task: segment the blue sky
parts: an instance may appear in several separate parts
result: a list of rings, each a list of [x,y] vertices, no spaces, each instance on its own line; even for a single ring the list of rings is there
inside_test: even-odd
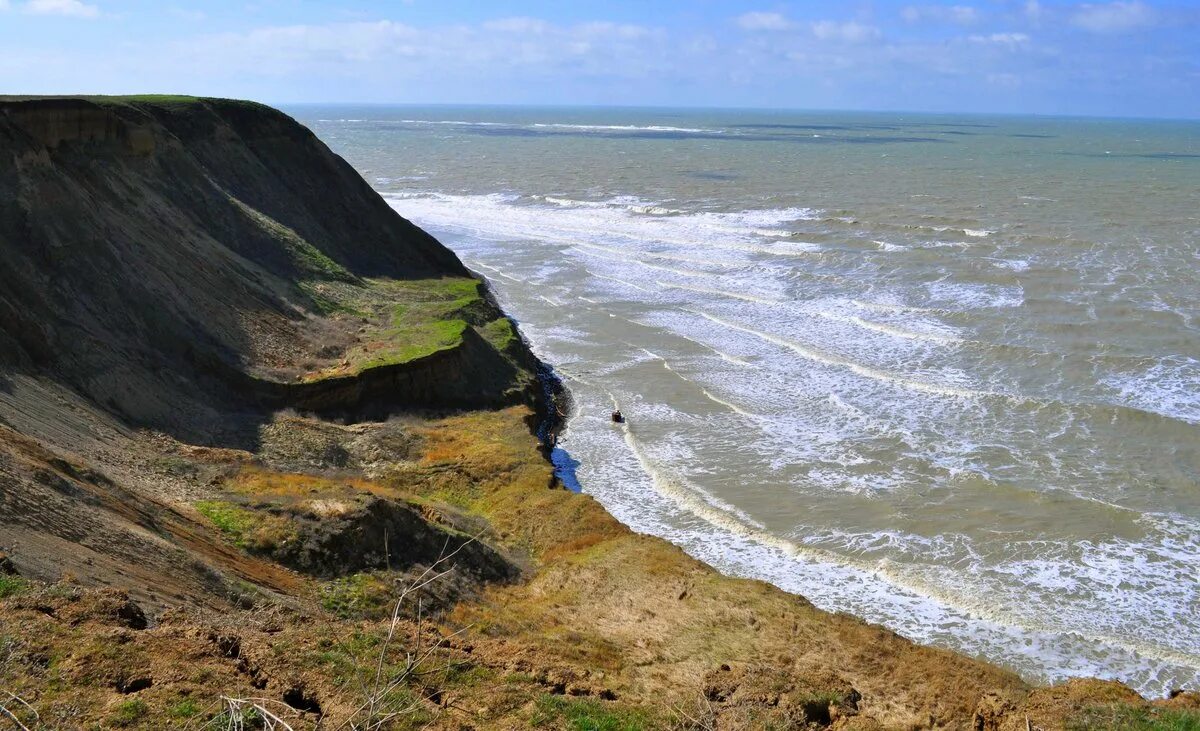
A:
[[[722,0],[527,0],[523,2],[469,2],[465,0],[395,0],[324,2],[305,0],[209,0],[0,0],[0,93],[102,93],[171,92],[255,98],[272,103],[321,102],[660,105],[1200,117],[1200,2],[1006,0],[797,2]]]

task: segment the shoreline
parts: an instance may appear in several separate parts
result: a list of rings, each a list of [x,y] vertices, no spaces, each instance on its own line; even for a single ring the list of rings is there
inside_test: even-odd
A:
[[[0,300],[0,429],[0,609],[7,631],[0,641],[0,711],[20,726],[163,728],[262,721],[264,704],[288,716],[288,728],[361,727],[619,729],[661,728],[1018,731],[1032,719],[1049,730],[1115,714],[1193,718],[1200,695],[1151,703],[1123,685],[1092,680],[1038,689],[994,664],[913,642],[878,624],[831,612],[766,582],[724,576],[727,544],[709,540],[720,561],[690,557],[678,537],[563,488],[551,459],[563,417],[609,426],[607,403],[582,387],[568,391],[453,252],[387,206],[345,161],[292,119],[261,105],[212,98],[127,98],[29,104],[15,116],[0,108],[0,141],[23,164],[0,170],[9,189],[35,192],[12,202],[11,218],[65,256],[47,257],[16,238],[0,236],[0,246],[15,263]],[[315,411],[247,400],[244,379],[212,364],[234,362],[234,373],[333,383]],[[650,410],[613,388],[636,413],[632,428],[593,430],[617,444],[650,425]],[[641,472],[589,488],[642,500]],[[370,403],[387,387],[392,376],[405,403]],[[580,477],[603,461],[589,449]],[[95,237],[96,221],[122,237]],[[46,281],[72,297],[45,297]],[[163,220],[175,221],[179,235],[164,235]]]
[[[1113,651],[1128,652],[1131,664],[1150,662],[1187,667],[1187,656],[1173,657],[1154,648],[1137,648],[1118,638],[1091,637],[1079,632],[1050,632],[1029,627],[1014,620],[1004,621],[978,615],[973,607],[982,607],[976,603],[966,607],[948,604],[1000,636],[1010,627],[1034,635],[1039,643],[1059,643],[1059,648],[1050,647],[1046,656],[987,652],[986,647],[971,649],[961,636],[912,636],[877,613],[862,611],[869,605],[861,603],[848,609],[823,603],[818,595],[819,606],[830,612],[846,612],[865,621],[882,624],[921,645],[949,650],[1015,672],[1034,686],[1050,686],[1076,679],[1104,678],[1129,685],[1150,697],[1166,697],[1176,686],[1168,683],[1147,683],[1136,679],[1137,669],[1124,673],[1104,672],[1098,664],[1089,670],[1079,665],[1093,642],[1102,642]],[[695,543],[679,540],[668,532],[645,530],[605,503],[604,508],[631,528],[670,542],[729,578],[765,581],[794,596],[811,601],[812,591],[780,578],[786,576],[787,564],[813,553],[812,549],[744,525],[726,525],[729,518],[722,514],[711,520],[701,517],[713,508],[699,498],[675,494],[686,488],[673,488],[668,495],[657,489],[662,497],[675,503],[732,536],[740,536],[764,552],[779,552],[785,573],[775,574],[759,565],[732,565],[718,552],[698,550]],[[866,575],[913,595],[914,599],[939,604],[944,600],[937,595],[898,582],[897,578],[879,569],[849,564],[832,556],[812,555],[816,568],[811,578],[815,580],[822,570],[836,567],[850,575]],[[558,476],[561,468],[568,469],[576,491],[595,496],[585,490],[574,470],[580,463],[571,458],[566,450],[558,449],[571,463],[563,465],[551,458]],[[570,376],[560,377],[538,356],[558,387],[571,399]],[[657,483],[660,479],[653,468],[649,468],[633,443],[631,448],[650,479]],[[481,272],[474,271],[492,290],[500,285]],[[558,426],[560,434],[575,414],[568,410]],[[621,424],[621,432],[629,444],[632,437],[629,424]],[[1037,668],[1021,661],[1021,657],[1037,658]],[[1062,667],[1075,667],[1074,672],[1054,671],[1055,663]],[[1070,643],[1075,648],[1069,651],[1062,645]],[[1142,672],[1150,672],[1147,664]]]

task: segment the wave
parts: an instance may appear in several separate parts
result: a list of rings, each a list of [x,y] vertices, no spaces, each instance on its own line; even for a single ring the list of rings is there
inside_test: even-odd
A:
[[[720,555],[727,565],[731,557],[747,553],[733,544],[742,541],[780,555],[794,567],[787,573],[814,568],[823,591],[805,593],[827,609],[838,609],[828,601],[839,592],[864,592],[873,598],[871,613],[901,617],[902,632],[929,642],[927,633],[936,627],[955,626],[995,635],[991,641],[1005,645],[1008,652],[1033,654],[1050,665],[1059,665],[1051,680],[1079,673],[1080,657],[1094,658],[1094,647],[1098,644],[1131,656],[1124,663],[1127,671],[1135,658],[1149,658],[1187,668],[1200,667],[1200,647],[1193,653],[1103,631],[1100,627],[1064,631],[1060,623],[1040,619],[1060,616],[1052,611],[1042,615],[1017,613],[1008,609],[1021,603],[997,602],[990,596],[967,593],[945,572],[922,573],[932,567],[903,564],[890,559],[874,560],[869,555],[884,546],[928,556],[933,542],[944,541],[944,537],[929,538],[892,531],[840,535],[828,530],[803,542],[776,535],[743,511],[711,495],[675,471],[658,464],[628,424],[620,425],[623,441],[646,476],[653,491],[711,527],[703,541],[679,541],[694,555],[709,562]],[[1016,562],[997,568],[1018,573],[1027,581],[1059,570],[1070,570],[1070,564],[1041,561],[1039,565]],[[859,558],[813,544],[840,543],[845,549],[860,545]],[[1107,675],[1111,672],[1098,657],[1085,674]],[[1128,548],[1112,546],[1113,558],[1126,554]],[[761,574],[764,568],[760,563],[750,574]],[[863,576],[876,583],[864,585]]]
[[[511,194],[471,195],[408,192],[384,194],[396,210],[427,225],[467,231],[482,237],[524,238],[573,246],[580,243],[609,245],[621,250],[622,254],[668,257],[676,255],[654,251],[666,247],[692,252],[711,250],[789,258],[811,255],[813,246],[802,243],[790,245],[755,232],[813,218],[820,213],[813,208],[799,207],[694,212],[665,215],[649,215],[637,212],[658,204],[623,195],[604,201],[579,201],[551,196],[527,197]],[[754,263],[749,259],[741,261],[715,261],[711,263],[730,266]]]
[[[707,128],[691,128],[657,125],[640,126],[636,125],[599,125],[560,123],[535,123],[528,126],[533,128],[566,129],[589,131],[629,131],[686,133],[724,135],[726,130]]]
[[[854,324],[867,329],[893,336],[908,339],[925,340],[945,345],[959,344],[965,342],[962,338],[901,328],[893,325],[867,320],[857,316],[852,316],[847,319]]]
[[[603,275],[584,269],[590,275],[597,278],[617,282],[625,286],[644,292],[650,292],[651,290],[636,284],[620,278]]]
[[[830,366],[845,368],[857,374],[874,380],[892,383],[913,390],[945,396],[970,398],[989,397],[1010,398],[1006,394],[955,387],[914,380],[892,373],[841,358],[772,334],[746,327],[697,310],[686,310],[725,327],[743,332],[788,349],[809,360]]]
[[[496,267],[474,260],[468,262],[473,266],[474,266],[487,270],[499,276],[512,281],[520,283],[524,283],[526,280],[513,276]]]
[[[715,289],[674,284],[656,280],[655,284],[662,287],[667,288],[721,296],[762,304],[771,305],[776,305],[784,303],[779,300],[774,300],[733,292]]]

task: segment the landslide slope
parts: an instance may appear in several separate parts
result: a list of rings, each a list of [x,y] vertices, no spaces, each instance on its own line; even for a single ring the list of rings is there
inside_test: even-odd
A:
[[[510,325],[453,253],[390,209],[349,166],[302,126],[275,109],[247,102],[179,97],[15,98],[0,98],[0,552],[7,548],[21,573],[47,580],[70,574],[88,583],[118,583],[160,607],[168,596],[209,603],[242,580],[294,594],[297,578],[217,541],[197,514],[177,507],[197,483],[194,474],[172,474],[174,445],[227,450],[226,463],[259,451],[263,431],[283,408],[335,416],[351,422],[383,418],[399,410],[492,407],[537,401],[532,360]]]

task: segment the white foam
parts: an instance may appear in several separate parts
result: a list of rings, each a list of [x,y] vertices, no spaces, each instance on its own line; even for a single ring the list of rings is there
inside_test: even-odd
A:
[[[738,414],[746,417],[757,418],[758,415],[748,411],[726,400],[720,398],[714,395],[706,389],[701,389],[702,393],[711,401],[725,407]]]
[[[951,309],[998,308],[1011,308],[1021,306],[1024,302],[1024,292],[1020,286],[1009,286],[942,281],[927,283],[926,289],[933,300],[944,303]]]
[[[913,390],[945,396],[972,398],[991,396],[1002,396],[1002,394],[918,381],[853,362],[775,335],[736,324],[704,312],[692,310],[698,315],[725,327],[738,330],[789,349],[807,359],[827,365],[845,368],[859,375],[876,380],[888,382]]]
[[[655,247],[669,246],[693,253],[707,249],[785,257],[802,256],[808,251],[802,243],[796,251],[757,234],[755,230],[814,218],[818,213],[810,208],[793,207],[722,212],[702,212],[679,215],[640,215],[634,211],[650,204],[640,199],[620,196],[606,201],[586,202],[545,196],[539,200],[551,203],[549,207],[518,205],[519,196],[500,194],[459,196],[436,193],[418,194],[407,192],[384,195],[404,215],[427,225],[492,238],[520,238],[574,245],[581,241],[615,247],[630,255],[655,254]]]
[[[773,305],[781,304],[781,300],[774,300],[746,294],[721,290],[717,289],[674,284],[666,282],[660,280],[656,280],[656,284],[665,288],[675,289],[705,294],[711,294],[760,304]]]
[[[1200,424],[1200,360],[1193,357],[1178,356],[1159,360],[1141,370],[1130,373],[1105,375],[1100,382],[1113,392],[1118,402],[1128,406],[1193,424]]]
[[[628,287],[644,292],[650,292],[651,290],[626,280],[614,277],[598,274],[589,270],[585,270],[590,275],[597,278],[616,282]]]
[[[470,261],[469,263],[473,266],[490,271],[497,276],[502,277],[511,281],[521,283],[527,281],[525,280],[508,274],[499,268],[477,261]]]
[[[529,126],[533,128],[564,129],[587,131],[621,131],[714,134],[723,134],[725,130],[702,128],[688,128],[658,125],[641,126],[635,125],[603,125],[559,123],[536,123]]]
[[[924,332],[902,328],[890,324],[867,320],[857,316],[853,316],[848,319],[855,324],[867,329],[893,336],[908,339],[925,340],[947,345],[956,344],[963,342],[961,338],[936,333]]]

